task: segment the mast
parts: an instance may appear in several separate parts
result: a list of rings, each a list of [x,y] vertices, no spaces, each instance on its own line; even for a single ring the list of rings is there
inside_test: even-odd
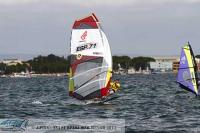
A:
[[[191,46],[188,40],[188,46],[189,44],[191,54],[193,59],[194,67],[195,74],[197,87],[198,90],[199,86],[198,82],[199,80],[197,72],[198,68],[197,65],[193,51]]]

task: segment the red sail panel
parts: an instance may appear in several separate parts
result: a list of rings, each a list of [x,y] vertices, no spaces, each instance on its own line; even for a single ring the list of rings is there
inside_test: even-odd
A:
[[[99,22],[96,16],[94,15],[96,14],[91,13],[93,14],[89,16],[75,21],[74,26],[73,24],[73,29],[77,29],[81,27],[83,25],[85,25],[93,29],[99,28],[98,27],[97,21],[98,22]]]
[[[105,88],[101,88],[101,97],[108,96],[109,94],[110,85],[111,79],[110,79],[106,87]]]

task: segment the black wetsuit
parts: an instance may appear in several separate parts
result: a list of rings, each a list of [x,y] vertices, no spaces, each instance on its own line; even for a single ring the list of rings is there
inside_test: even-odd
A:
[[[200,79],[198,82],[198,90],[200,93],[199,89],[200,91]]]
[[[198,82],[198,89],[197,87],[198,90],[198,94],[200,91],[200,79]],[[196,97],[200,96],[198,95],[200,94],[196,95]]]

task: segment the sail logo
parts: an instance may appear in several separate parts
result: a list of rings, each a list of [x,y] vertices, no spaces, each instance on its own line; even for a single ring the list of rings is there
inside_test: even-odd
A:
[[[81,51],[88,49],[96,48],[97,43],[96,45],[96,43],[87,43],[83,45],[76,48],[76,52]]]
[[[184,56],[182,57],[181,58],[181,64],[185,64],[186,60],[186,57]]]
[[[84,41],[86,39],[87,35],[87,31],[85,31],[81,36],[82,41]]]
[[[185,82],[189,82],[191,80],[190,73],[187,71],[183,71],[183,79]]]

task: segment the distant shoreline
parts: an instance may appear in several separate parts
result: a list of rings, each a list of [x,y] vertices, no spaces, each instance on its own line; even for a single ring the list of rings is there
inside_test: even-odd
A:
[[[15,73],[11,74],[5,74],[0,76],[0,77],[4,77],[7,78],[5,77],[12,78],[19,78],[17,77],[21,78],[25,77],[23,78],[39,77],[61,77],[70,75],[67,73],[48,73],[34,74],[30,74],[26,73],[24,74],[18,73]]]
[[[63,76],[68,76],[70,74],[66,73],[53,73],[45,74],[47,73],[43,73],[41,74],[31,74],[32,77],[37,76],[35,77],[44,76],[58,76],[56,77]]]

